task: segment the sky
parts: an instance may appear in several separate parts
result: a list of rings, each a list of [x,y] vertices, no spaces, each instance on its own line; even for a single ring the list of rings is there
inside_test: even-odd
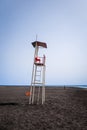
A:
[[[0,0],[0,85],[29,85],[31,84],[31,80],[33,61],[34,53],[34,49],[31,43],[36,40],[36,34],[37,36],[37,40],[39,41],[46,42],[48,47],[47,49],[42,49],[42,53],[46,55],[46,84],[49,85],[87,85],[87,29],[87,0]]]

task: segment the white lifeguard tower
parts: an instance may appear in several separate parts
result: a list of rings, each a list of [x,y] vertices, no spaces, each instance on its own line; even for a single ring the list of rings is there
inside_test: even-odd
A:
[[[33,65],[32,76],[30,89],[29,104],[44,104],[45,100],[45,69],[46,67],[45,62],[46,58],[44,54],[41,58],[41,56],[39,56],[39,52],[40,48],[47,48],[47,44],[43,42],[37,41],[33,42],[32,43],[32,44],[35,49],[34,60]]]

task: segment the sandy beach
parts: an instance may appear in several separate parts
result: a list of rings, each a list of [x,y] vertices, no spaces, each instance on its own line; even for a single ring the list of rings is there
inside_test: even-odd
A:
[[[0,130],[87,130],[87,89],[75,88],[71,87],[66,87],[65,89],[62,87],[46,87],[46,100],[44,105],[38,104],[40,105],[29,105],[28,102],[28,98],[25,94],[25,93],[28,89],[28,87],[20,86],[21,87],[13,86],[2,86],[4,87],[0,87]]]

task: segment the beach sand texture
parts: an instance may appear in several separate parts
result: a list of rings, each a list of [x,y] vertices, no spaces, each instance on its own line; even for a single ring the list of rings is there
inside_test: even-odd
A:
[[[40,105],[29,105],[28,102],[28,98],[25,94],[25,93],[28,89],[28,87],[21,86],[21,87],[13,86],[15,87],[3,86],[5,87],[0,87],[0,130],[87,130],[87,91],[86,89],[76,88],[72,88],[66,87],[65,89],[62,87],[46,87],[46,101],[44,105],[38,104]]]

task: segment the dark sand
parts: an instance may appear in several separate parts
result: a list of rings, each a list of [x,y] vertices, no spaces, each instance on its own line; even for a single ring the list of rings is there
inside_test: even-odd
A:
[[[29,105],[28,102],[28,97],[25,96],[25,91],[29,90],[28,89],[27,87],[0,87],[0,130],[87,130],[87,91],[86,89],[72,88],[66,88],[64,91],[64,88],[48,87],[46,89],[46,101],[44,105]]]

